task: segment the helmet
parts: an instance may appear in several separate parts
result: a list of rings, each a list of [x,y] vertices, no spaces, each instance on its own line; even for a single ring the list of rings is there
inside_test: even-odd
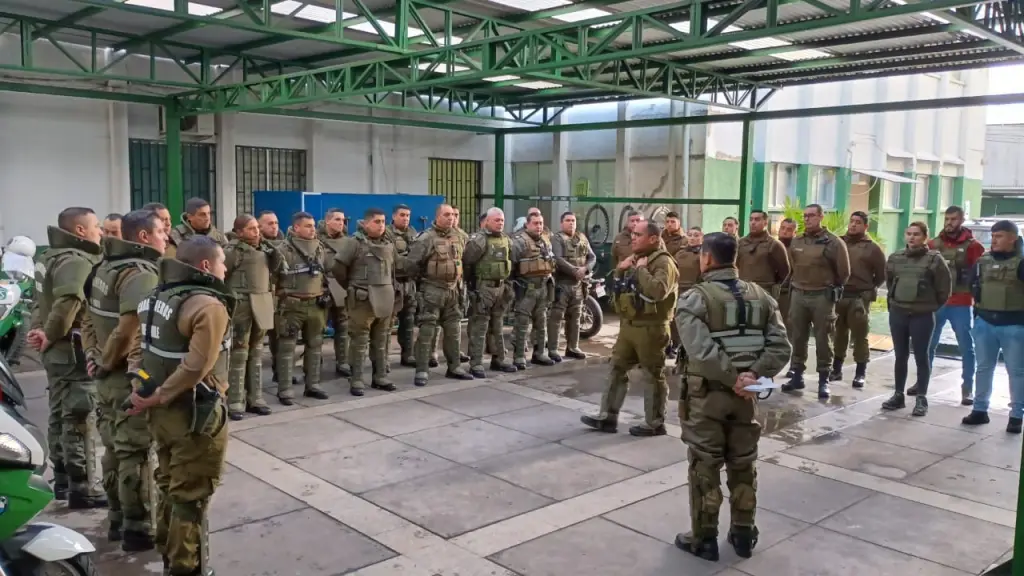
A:
[[[9,251],[28,258],[34,258],[36,254],[36,245],[33,240],[26,236],[15,236],[10,239],[5,247],[5,251]]]

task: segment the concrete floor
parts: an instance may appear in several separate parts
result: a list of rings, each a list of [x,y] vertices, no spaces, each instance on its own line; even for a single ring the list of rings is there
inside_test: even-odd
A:
[[[609,371],[599,358],[471,382],[445,381],[441,367],[427,388],[413,388],[411,369],[394,368],[398,393],[370,392],[360,400],[345,394],[343,382],[328,381],[328,401],[303,400],[289,410],[274,406],[275,415],[233,423],[226,475],[213,501],[210,522],[214,566],[220,576],[317,576],[355,574],[364,576],[621,575],[821,576],[978,574],[1010,553],[1021,455],[1021,438],[1005,435],[1006,376],[997,377],[992,424],[968,430],[960,426],[958,363],[937,359],[929,416],[911,419],[909,411],[882,415],[877,409],[892,387],[892,356],[880,356],[870,364],[868,387],[858,392],[839,382],[830,401],[777,393],[760,405],[766,434],[761,444],[758,523],[762,537],[753,558],[741,562],[722,539],[723,561],[711,564],[682,553],[671,544],[677,532],[688,530],[687,462],[673,413],[669,437],[632,439],[623,425],[615,436],[589,431],[578,422],[581,413],[594,411]],[[43,517],[81,530],[98,545],[101,574],[138,576],[161,573],[156,554],[128,556],[104,541],[103,512],[70,513],[55,503]],[[44,421],[45,385],[40,373],[22,375],[36,421]],[[606,352],[614,326],[587,346],[590,352]],[[626,409],[642,415],[642,390],[631,390]],[[722,513],[723,535],[728,521],[728,504]]]

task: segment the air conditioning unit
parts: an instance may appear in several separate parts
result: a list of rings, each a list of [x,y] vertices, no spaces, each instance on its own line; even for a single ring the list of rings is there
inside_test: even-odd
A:
[[[205,114],[201,115],[180,117],[179,123],[181,136],[187,139],[205,139],[215,136],[215,117],[211,114]],[[164,106],[159,106],[159,132],[162,137],[166,135],[166,112]]]

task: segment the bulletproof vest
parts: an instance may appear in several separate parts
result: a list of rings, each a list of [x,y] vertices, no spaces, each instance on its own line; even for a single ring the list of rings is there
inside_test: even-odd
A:
[[[738,371],[746,370],[753,366],[766,348],[765,331],[768,324],[771,307],[766,294],[758,291],[752,283],[741,281],[728,282],[712,281],[698,284],[693,288],[703,296],[707,312],[706,321],[711,337],[729,358],[732,365]]]
[[[518,274],[523,278],[542,277],[548,276],[554,271],[554,261],[552,257],[551,246],[543,234],[539,240],[534,239],[529,233],[524,233],[521,238],[524,246],[524,250],[520,257],[518,264]]]
[[[673,255],[678,269],[678,284],[680,291],[687,290],[699,282],[701,274],[699,249],[693,249],[686,247],[679,250]]]
[[[738,241],[736,263],[738,270],[739,279],[748,282],[758,283],[762,288],[769,287],[776,282],[775,270],[770,255],[773,244],[772,239],[754,239],[746,236]]]
[[[512,264],[510,259],[511,245],[509,238],[503,234],[494,235],[486,233],[486,247],[483,255],[474,267],[476,279],[486,281],[498,281],[507,279],[511,271]]]
[[[429,236],[424,238],[433,245],[424,270],[424,278],[435,283],[453,284],[462,278],[462,249],[464,245],[454,228],[445,233],[440,232],[435,228],[426,232]]]
[[[952,278],[952,293],[970,293],[970,270],[967,260],[967,250],[973,240],[969,238],[965,241],[951,246],[947,245],[941,235],[934,240],[935,249],[940,253],[947,264]]]
[[[86,260],[92,267],[100,262],[102,255],[102,247],[78,238],[67,232],[55,227],[51,226],[47,229],[50,245],[54,247],[48,250],[44,259],[45,266],[37,302],[39,316],[45,322],[50,313],[57,298],[63,295],[79,293],[84,299],[84,279],[82,285],[74,286],[56,286],[53,275],[53,270],[62,267],[69,259],[78,258]],[[85,312],[85,308],[81,307],[72,325],[73,329],[80,328],[82,317]]]
[[[674,312],[678,292],[674,289],[663,299],[659,301],[654,300],[643,294],[637,280],[637,267],[627,269],[616,281],[616,290],[613,301],[618,313],[628,320],[641,321],[658,321],[669,322]],[[659,249],[648,256],[647,268],[651,268],[661,258],[673,258],[666,252]],[[659,265],[671,265],[664,262]]]
[[[264,250],[250,245],[236,239],[228,249],[238,252],[238,262],[226,280],[229,287],[237,294],[261,294],[271,292],[270,261],[268,253]]]
[[[792,261],[792,282],[796,287],[807,286],[812,290],[821,289],[834,283],[835,277],[832,266],[825,256],[825,251],[831,240],[830,236],[823,232],[819,237],[804,236],[794,239],[790,253]]]
[[[89,311],[98,342],[105,342],[114,330],[119,322],[121,314],[120,298],[116,290],[116,285],[122,273],[132,268],[136,268],[155,275],[159,273],[158,263],[159,254],[153,249],[143,245],[114,238],[106,241],[106,257],[93,271],[91,282],[87,287]]]
[[[403,258],[408,256],[411,246],[413,234],[411,227],[406,229],[403,233],[392,225],[388,227],[389,237],[393,244],[396,258]],[[396,267],[396,274],[399,280],[404,281],[408,279],[405,274],[401,274]]]
[[[389,286],[393,284],[392,280],[394,268],[394,245],[387,242],[374,242],[361,234],[357,234],[353,237],[358,241],[358,246],[356,256],[351,266],[349,276],[350,286],[366,289],[373,286]]]
[[[279,288],[287,294],[313,295],[322,293],[324,288],[324,270],[322,264],[324,257],[324,247],[318,240],[306,241],[291,236],[280,248],[285,256],[287,267],[282,274]],[[300,249],[299,244],[304,242],[317,243],[313,254],[307,254]]]
[[[586,238],[581,234],[577,232],[572,236],[567,235],[563,232],[559,232],[564,246],[564,259],[571,265],[575,267],[582,267],[586,265],[586,261],[589,254],[589,244]]]
[[[986,254],[978,261],[979,271],[980,297],[975,305],[979,310],[997,312],[1017,312],[1024,311],[1024,283],[1018,279],[1018,270],[1023,258],[1019,254],[1010,258],[998,260],[990,254]]]
[[[234,303],[226,294],[227,287],[211,276],[178,261],[166,260],[161,263],[160,286],[147,298],[142,301],[137,309],[142,335],[142,368],[158,383],[164,382],[177,368],[188,353],[191,338],[181,334],[178,328],[179,313],[183,304],[191,297],[202,294],[212,296],[226,304],[230,315]],[[227,380],[232,331],[229,325],[221,338],[218,357],[211,373],[223,380]]]
[[[926,253],[917,257],[908,256],[905,249],[890,255],[892,265],[896,272],[892,288],[889,292],[889,298],[895,303],[907,306],[917,304],[936,304],[938,296],[935,290],[935,282],[933,273],[929,268],[933,261],[931,254]]]

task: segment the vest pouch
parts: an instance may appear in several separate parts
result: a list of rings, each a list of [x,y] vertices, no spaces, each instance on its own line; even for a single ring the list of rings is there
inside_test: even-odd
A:
[[[426,276],[430,279],[444,283],[449,283],[456,282],[461,276],[459,267],[461,263],[457,260],[456,249],[454,243],[446,239],[439,238],[434,241],[434,252],[427,264],[426,269]]]
[[[1016,278],[1017,260],[1013,258],[1010,262],[988,263],[982,273],[980,295],[980,303],[984,310],[1003,311],[1016,310],[1020,308],[1011,305],[1015,300],[1019,300],[1020,296],[1014,296],[1011,291],[1019,290]]]
[[[898,303],[913,303],[918,301],[919,296],[923,291],[922,280],[919,278],[901,278],[897,277],[893,291],[894,301]]]

